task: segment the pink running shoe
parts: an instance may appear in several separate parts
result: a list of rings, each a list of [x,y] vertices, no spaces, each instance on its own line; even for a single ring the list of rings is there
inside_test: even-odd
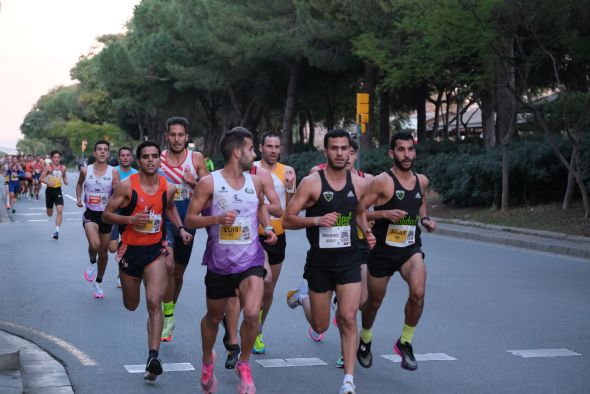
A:
[[[238,362],[236,366],[236,372],[240,379],[240,383],[238,386],[238,394],[256,394],[256,389],[254,384],[251,370],[249,362]]]
[[[202,370],[200,383],[202,392],[206,394],[212,394],[216,392],[217,388],[217,381],[215,376],[213,372],[216,356],[215,352],[213,352],[213,360],[210,364],[206,364],[202,361]]]
[[[315,342],[319,342],[323,340],[324,336],[324,333],[318,333],[314,331],[310,326],[308,329],[308,334],[311,339]]]

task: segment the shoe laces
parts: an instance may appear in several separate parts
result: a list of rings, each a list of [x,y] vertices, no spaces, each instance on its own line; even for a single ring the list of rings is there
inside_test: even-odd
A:
[[[243,383],[249,384],[253,384],[253,379],[251,370],[250,365],[251,364],[247,363],[238,362],[237,366],[236,367],[239,372],[241,380],[243,381]]]

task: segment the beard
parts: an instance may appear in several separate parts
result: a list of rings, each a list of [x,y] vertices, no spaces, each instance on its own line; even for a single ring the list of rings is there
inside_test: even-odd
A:
[[[414,160],[412,160],[411,159],[409,168],[405,168],[403,162],[399,160],[394,157],[394,161],[395,167],[402,171],[411,171],[412,168],[414,163]]]
[[[334,162],[328,157],[327,160],[328,166],[336,170],[341,170],[345,168],[348,162],[348,160],[344,161],[344,164],[340,165],[338,165]]]

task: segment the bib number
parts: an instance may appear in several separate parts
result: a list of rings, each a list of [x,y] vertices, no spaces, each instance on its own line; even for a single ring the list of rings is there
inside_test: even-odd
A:
[[[319,227],[319,247],[322,249],[336,248],[351,247],[351,230],[350,226],[336,226],[332,227]]]
[[[18,181],[19,179],[18,174],[15,174],[14,172],[12,173],[11,174],[11,178],[10,176],[11,181]]]
[[[158,214],[150,214],[148,223],[143,226],[137,226],[139,225],[134,226],[134,230],[141,233],[152,234],[160,232],[162,221],[162,215]]]
[[[107,194],[105,193],[90,193],[88,199],[88,204],[97,206],[100,205],[106,205],[108,200]]]
[[[174,197],[174,201],[183,201],[189,198],[189,191],[184,185],[178,184],[175,185],[176,188]]]
[[[236,219],[233,225],[220,225],[219,234],[219,244],[248,244],[252,243],[252,239],[251,226],[247,220],[243,219]]]
[[[393,247],[406,247],[415,244],[415,238],[416,226],[412,225],[401,225],[389,224],[386,237],[386,244]]]

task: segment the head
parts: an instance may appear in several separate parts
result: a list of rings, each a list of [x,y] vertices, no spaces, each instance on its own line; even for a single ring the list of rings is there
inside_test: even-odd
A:
[[[187,119],[183,117],[173,117],[166,120],[166,125],[167,129],[166,138],[168,145],[169,150],[175,153],[180,153],[187,148],[188,144],[189,136],[189,123]]]
[[[324,138],[324,147],[328,166],[336,170],[345,169],[350,155],[351,138],[349,133],[345,130],[341,129],[335,129],[327,132]]]
[[[39,162],[43,159],[42,158],[41,155],[37,155],[36,157],[36,161]]]
[[[93,155],[96,160],[97,163],[106,163],[109,158],[110,144],[108,141],[104,140],[98,140],[94,145]]]
[[[53,150],[52,152],[51,150],[50,156],[52,163],[52,164],[56,166],[60,164],[61,158],[61,152],[57,150]]]
[[[119,164],[120,166],[125,168],[130,167],[132,162],[133,162],[133,153],[131,153],[131,148],[127,146],[123,146],[119,148],[118,159],[119,157]]]
[[[357,154],[359,147],[358,143],[353,139],[351,139],[350,144],[350,153],[349,158],[346,165],[346,170],[349,171],[354,168],[355,168],[355,163],[357,158]]]
[[[13,164],[17,164],[18,162],[18,157],[15,155],[13,155],[11,159],[11,163]]]
[[[265,162],[271,165],[275,164],[278,160],[280,155],[281,149],[281,143],[279,135],[273,131],[269,131],[262,134],[259,146],[262,158]]]
[[[220,149],[226,165],[230,163],[233,159],[237,161],[244,171],[250,169],[254,160],[256,155],[254,151],[253,137],[249,130],[243,127],[235,127],[223,135],[220,141]]]
[[[143,142],[137,147],[136,151],[136,155],[139,166],[141,172],[147,175],[152,175],[157,174],[158,170],[160,166],[160,155],[161,151],[159,145],[154,141],[148,140]]]
[[[414,162],[416,157],[416,153],[412,134],[408,132],[397,132],[391,137],[389,155],[394,161],[394,166],[398,169],[404,171],[411,171]]]

